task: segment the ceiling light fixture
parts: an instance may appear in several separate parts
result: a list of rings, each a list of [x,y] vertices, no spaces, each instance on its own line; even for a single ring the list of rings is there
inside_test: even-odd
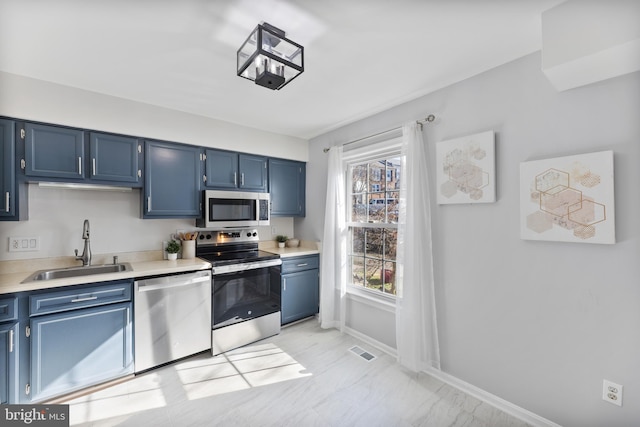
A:
[[[256,27],[237,52],[237,75],[253,81],[257,84],[275,90],[279,90],[298,76],[304,71],[304,47],[286,38],[286,33],[280,29],[263,22]]]

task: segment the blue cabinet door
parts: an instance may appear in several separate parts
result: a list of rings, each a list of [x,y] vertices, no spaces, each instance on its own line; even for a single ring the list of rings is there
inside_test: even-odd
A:
[[[282,324],[288,323],[314,315],[318,312],[319,294],[319,281],[317,268],[294,273],[282,274],[281,313],[281,320]]]
[[[18,377],[17,366],[17,361],[18,323],[11,324],[0,324],[0,404],[14,403],[17,395],[17,381]]]
[[[238,153],[220,150],[207,149],[205,152],[206,158],[206,186],[210,188],[231,189],[236,189],[239,183],[238,164]]]
[[[267,187],[267,159],[262,156],[249,155],[245,154],[239,154],[239,167],[240,177],[239,188],[259,192],[265,192]]]
[[[90,175],[91,179],[116,183],[124,183],[139,184],[142,173],[140,167],[139,156],[141,153],[141,146],[137,138],[109,134],[97,133],[90,133]]]
[[[201,213],[200,183],[202,178],[201,167],[201,148],[186,145],[154,141],[145,141],[145,183],[142,204],[144,218],[192,218],[199,217]]]
[[[15,152],[15,122],[10,120],[0,119],[0,189],[2,193],[0,204],[0,217],[13,217],[16,213],[16,206],[15,199],[16,195]]]
[[[31,401],[35,402],[110,380],[133,372],[132,325],[132,304],[128,302],[72,311],[31,318]]]
[[[84,180],[85,176],[84,157],[84,134],[82,130],[30,123],[25,126],[26,133],[25,148],[25,174],[29,177],[56,178],[62,178],[73,181]]]
[[[305,189],[306,167],[305,163],[281,159],[269,159],[269,189],[271,204],[271,215],[274,217],[305,217]]]
[[[260,192],[265,192],[267,187],[267,161],[266,157],[239,153],[222,150],[207,149],[205,152],[206,156],[206,187],[211,188],[227,190],[234,190],[239,189]]]

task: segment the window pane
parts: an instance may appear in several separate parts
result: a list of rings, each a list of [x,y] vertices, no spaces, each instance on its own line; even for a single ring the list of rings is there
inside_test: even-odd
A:
[[[352,193],[362,193],[367,191],[367,185],[368,181],[367,172],[368,167],[365,163],[364,165],[357,165],[352,167],[351,175],[352,183]]]
[[[351,205],[351,222],[367,222],[367,214],[366,195],[355,195],[350,199],[352,200]]]
[[[400,180],[401,162],[401,158],[397,157],[397,158],[388,159],[387,164],[387,190],[400,190]]]
[[[382,274],[383,282],[383,286],[384,292],[389,294],[396,295],[395,277],[396,275],[396,262],[384,262],[384,269]]]
[[[382,282],[381,277],[382,265],[383,265],[381,260],[375,259],[365,258],[365,282],[364,287],[377,290],[382,290]]]
[[[386,222],[386,201],[384,197],[384,193],[377,193],[373,194],[369,194],[368,197],[369,219],[368,217],[369,222]]]
[[[393,229],[386,229],[384,235],[384,258],[387,260],[391,260],[396,261],[397,243],[397,230]]]
[[[384,229],[366,229],[366,257],[382,258],[383,250],[383,237]]]
[[[364,256],[365,250],[365,229],[363,228],[357,227],[352,229],[352,254],[355,255]]]
[[[399,192],[387,192],[386,194],[387,222],[392,223],[398,223],[399,201]]]
[[[365,266],[364,257],[360,256],[351,256],[351,266],[352,284],[358,286],[364,286],[365,282],[364,280],[365,274]]]

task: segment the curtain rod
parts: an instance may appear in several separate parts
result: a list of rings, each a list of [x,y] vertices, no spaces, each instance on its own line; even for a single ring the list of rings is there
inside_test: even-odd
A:
[[[394,128],[361,138],[342,144],[342,146],[348,145],[368,139],[378,136],[401,129],[401,127]],[[426,118],[416,121],[416,123],[422,126],[423,123],[429,123],[433,122],[436,118],[434,114],[429,114]],[[323,152],[327,153],[331,148],[323,148]]]

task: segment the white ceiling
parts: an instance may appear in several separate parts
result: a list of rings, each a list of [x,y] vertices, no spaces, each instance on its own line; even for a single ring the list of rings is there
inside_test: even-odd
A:
[[[0,71],[16,74],[240,124],[281,134],[309,138],[415,98],[541,49],[541,12],[562,2],[556,0],[169,0],[0,0]],[[261,20],[287,31],[287,37],[305,46],[305,72],[280,91],[272,91],[236,76],[236,51]]]

